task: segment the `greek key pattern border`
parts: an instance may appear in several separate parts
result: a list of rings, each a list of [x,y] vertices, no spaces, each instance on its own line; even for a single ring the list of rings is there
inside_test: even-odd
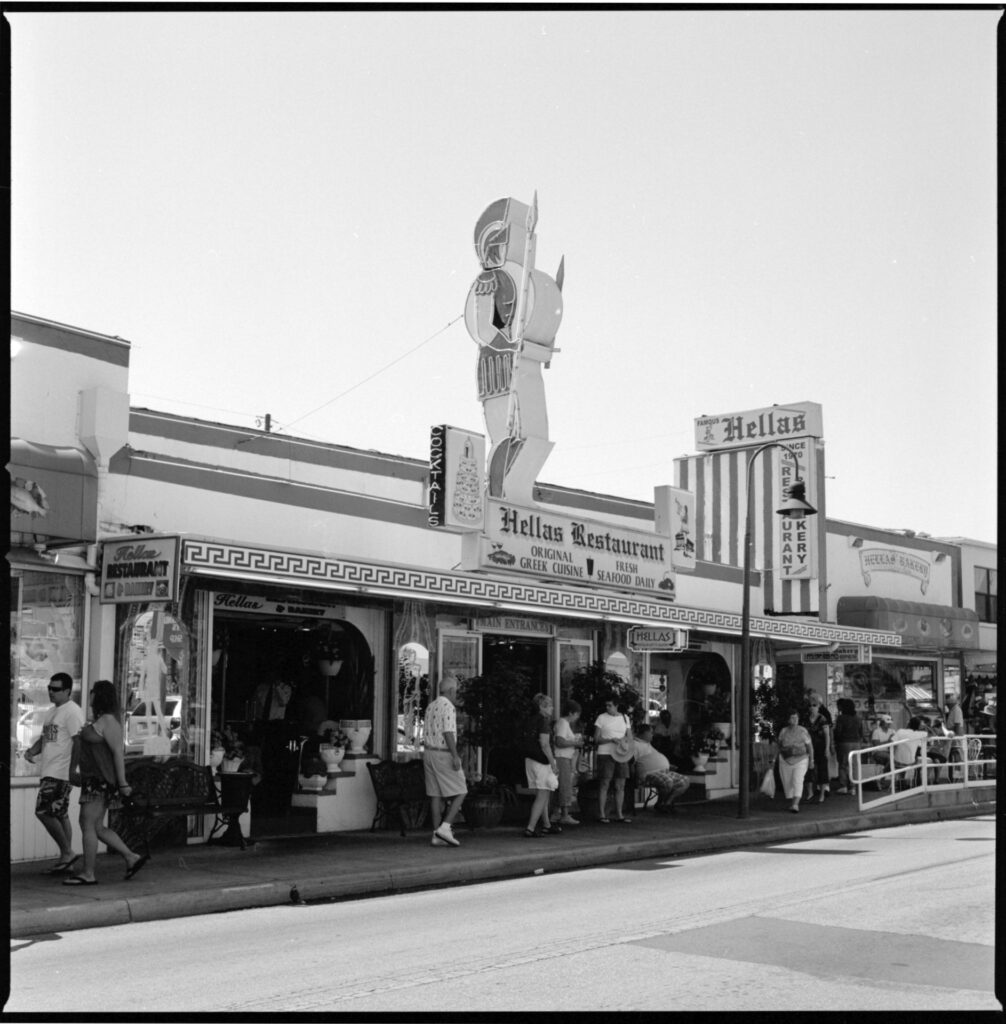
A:
[[[741,616],[735,613],[689,608],[624,594],[605,594],[573,587],[563,588],[538,583],[506,581],[475,574],[455,574],[433,570],[360,562],[289,551],[273,550],[203,540],[183,539],[182,564],[187,570],[212,569],[240,577],[250,575],[288,582],[293,579],[306,585],[332,585],[398,591],[464,603],[467,599],[534,606],[543,610],[560,611],[574,617],[578,612],[656,621],[679,627],[739,633],[741,629]],[[819,642],[841,642],[900,647],[901,638],[898,634],[825,623],[812,623],[761,617],[750,618],[751,633]]]

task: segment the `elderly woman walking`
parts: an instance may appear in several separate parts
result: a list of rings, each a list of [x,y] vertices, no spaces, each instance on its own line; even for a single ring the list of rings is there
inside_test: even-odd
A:
[[[799,724],[799,713],[795,708],[788,713],[787,723],[780,731],[778,738],[779,752],[779,772],[785,797],[790,801],[789,812],[798,814],[805,776],[814,766],[814,751],[811,737],[807,730]]]

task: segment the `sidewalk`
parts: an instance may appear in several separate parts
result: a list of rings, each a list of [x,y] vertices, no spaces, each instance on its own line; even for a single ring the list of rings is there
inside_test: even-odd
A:
[[[83,888],[63,887],[60,878],[39,874],[52,860],[11,865],[11,938],[19,938],[48,933],[290,903],[293,889],[302,900],[360,898],[411,890],[576,869],[627,860],[677,856],[996,812],[994,788],[949,794],[960,802],[883,809],[860,814],[854,797],[832,795],[822,804],[802,805],[800,816],[787,813],[784,805],[753,793],[749,818],[737,818],[737,799],[683,805],[680,815],[668,817],[637,809],[631,824],[584,823],[556,835],[527,840],[521,827],[506,825],[484,831],[457,826],[458,848],[431,847],[429,831],[415,831],[402,838],[397,831],[333,833],[260,841],[247,849],[203,845],[154,848],[152,859],[134,879],[126,883],[122,861],[116,854],[98,856],[98,886]]]

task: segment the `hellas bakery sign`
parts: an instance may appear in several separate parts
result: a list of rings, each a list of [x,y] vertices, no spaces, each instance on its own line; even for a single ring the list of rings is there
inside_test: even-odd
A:
[[[499,499],[487,498],[485,531],[464,535],[462,565],[467,570],[508,570],[523,574],[615,588],[655,593],[667,598],[674,598],[675,582],[671,555],[672,547],[670,535],[633,530],[602,522],[565,516],[537,509],[530,509]]]

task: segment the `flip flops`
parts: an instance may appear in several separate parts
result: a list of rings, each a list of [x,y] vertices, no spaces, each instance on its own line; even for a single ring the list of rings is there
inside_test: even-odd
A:
[[[128,880],[132,879],[149,860],[150,858],[148,854],[144,854],[128,869],[125,875],[125,879]]]
[[[89,886],[98,885],[97,880],[87,879],[78,875],[73,875],[63,880],[62,884],[66,886]]]
[[[534,830],[525,827],[523,834],[524,838],[536,838],[540,837],[540,833]]]
[[[76,855],[68,861],[59,863],[42,872],[42,875],[55,876],[69,873],[77,862],[81,859],[81,855]]]
[[[615,818],[614,821],[617,823],[631,823],[632,819],[628,817]]]
[[[599,823],[606,824],[610,824],[612,820],[606,817],[602,817],[598,819]]]

